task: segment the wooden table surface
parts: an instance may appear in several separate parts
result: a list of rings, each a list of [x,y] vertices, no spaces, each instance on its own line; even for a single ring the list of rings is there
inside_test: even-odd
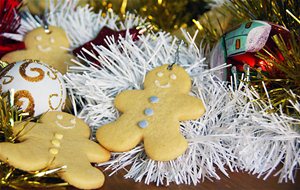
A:
[[[106,176],[106,180],[104,186],[98,190],[300,190],[300,175],[297,176],[294,184],[290,182],[288,183],[278,183],[278,177],[270,177],[266,180],[261,179],[257,179],[256,176],[250,175],[246,173],[240,172],[230,173],[230,179],[220,174],[221,180],[216,180],[212,182],[206,179],[205,181],[201,183],[196,186],[192,185],[178,185],[172,184],[169,186],[160,186],[158,187],[154,184],[146,185],[143,183],[137,183],[130,179],[124,179],[123,176],[125,173],[125,171],[121,171],[116,174],[110,177],[108,177],[109,172],[104,172]],[[73,187],[62,187],[60,188],[50,188],[52,189],[44,188],[43,189],[37,188],[33,190],[79,190]],[[13,190],[10,188],[0,188],[2,190]],[[28,188],[28,190],[32,190],[32,188]],[[299,175],[299,169],[298,172]]]
[[[173,184],[167,187],[163,186],[156,187],[155,184],[146,185],[143,183],[137,183],[130,179],[124,179],[123,176],[125,172],[122,171],[110,177],[108,177],[109,172],[104,172],[106,176],[106,180],[104,186],[100,190],[300,190],[300,176],[298,175],[294,184],[290,182],[288,183],[284,183],[278,184],[278,177],[271,177],[264,181],[263,179],[257,179],[256,176],[250,175],[246,173],[241,172],[237,173],[230,173],[230,179],[225,176],[221,176],[221,180],[216,180],[212,182],[206,179],[203,183],[198,184],[197,186],[191,185],[177,185]],[[68,190],[75,190],[75,188],[68,188]]]

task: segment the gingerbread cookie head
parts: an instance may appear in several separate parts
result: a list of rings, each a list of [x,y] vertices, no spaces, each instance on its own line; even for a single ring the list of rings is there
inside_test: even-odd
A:
[[[70,114],[63,112],[48,112],[42,116],[40,120],[42,124],[43,123],[47,123],[54,127],[55,128],[64,131],[71,131],[71,130],[77,133],[79,133],[83,136],[88,138],[90,135],[90,129],[84,121]]]
[[[39,27],[39,28],[33,30],[26,35],[24,40],[26,48],[38,51],[36,53],[40,52],[44,53],[47,52],[51,52],[59,50],[60,51],[65,50],[62,48],[69,48],[70,44],[67,37],[65,32],[61,28],[52,26],[49,26],[49,32],[46,32],[44,28],[43,27]]]
[[[185,70],[181,67],[174,65],[169,69],[168,66],[170,65],[166,64],[161,66],[154,69],[146,75],[145,81],[144,84],[144,88],[150,88],[154,89],[158,91],[166,91],[164,90],[171,91],[175,91],[179,93],[187,93],[190,91],[191,85],[191,81],[189,76]]]

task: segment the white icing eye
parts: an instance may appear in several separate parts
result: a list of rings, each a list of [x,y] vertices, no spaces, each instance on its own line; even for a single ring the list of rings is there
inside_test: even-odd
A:
[[[39,41],[43,40],[42,39],[42,36],[36,36],[36,40]]]
[[[177,76],[175,74],[171,74],[170,77],[172,80],[176,80],[177,78]]]
[[[76,119],[74,118],[75,119],[71,119],[70,122],[72,124],[76,124]]]
[[[57,119],[62,120],[63,118],[63,116],[61,115],[57,115]]]
[[[55,43],[55,40],[52,36],[50,39],[50,43]]]
[[[164,75],[163,72],[158,72],[157,75],[158,77],[162,77]]]

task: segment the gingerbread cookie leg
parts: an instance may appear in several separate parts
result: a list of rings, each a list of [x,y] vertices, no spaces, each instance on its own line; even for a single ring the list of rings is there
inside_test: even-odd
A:
[[[9,162],[11,165],[17,168],[28,171],[32,171],[39,170],[42,168],[46,168],[49,164],[48,160],[52,160],[49,154],[47,149],[41,148],[41,142],[33,140],[28,140],[18,144],[7,143],[9,142],[0,143],[0,160]],[[40,152],[37,155],[36,152]]]
[[[179,156],[184,153],[187,148],[188,144],[186,140],[179,131],[179,122],[166,122],[165,123],[171,126],[159,126],[158,129],[161,128],[170,128],[170,130],[159,130],[151,131],[151,133],[147,133],[147,131],[144,135],[144,144],[145,150],[147,154],[151,159],[161,161],[166,161],[171,160],[178,157]],[[172,129],[172,127],[177,125],[178,126],[177,130]]]
[[[133,120],[127,120],[128,116],[127,114],[123,114],[117,121],[103,126],[98,129],[96,135],[97,139],[102,146],[111,151],[118,152],[122,152],[127,151],[133,148],[141,141],[143,137],[143,133],[141,129],[136,126],[136,122]]]
[[[98,188],[102,186],[105,180],[105,177],[103,173],[98,169],[89,164],[89,160],[86,158],[75,156],[69,155],[73,158],[68,158],[68,160],[72,159],[72,162],[69,161],[66,165],[66,169],[65,169],[59,173],[58,174],[59,176],[71,185],[81,189],[94,189]],[[62,159],[67,159],[65,158],[60,158],[58,155],[57,160],[61,163]],[[58,167],[62,167],[60,166],[55,166]]]

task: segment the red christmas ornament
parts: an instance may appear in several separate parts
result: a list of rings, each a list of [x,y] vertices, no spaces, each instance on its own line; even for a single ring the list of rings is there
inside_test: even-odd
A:
[[[4,33],[17,34],[17,31],[20,26],[21,22],[21,19],[18,13],[18,11],[22,3],[18,0],[0,0],[0,57],[9,52],[25,48],[25,46],[23,42],[16,41],[8,38],[4,36]]]
[[[94,63],[99,65],[99,63],[94,61],[96,60],[91,56],[83,51],[82,50],[83,47],[89,51],[93,52],[97,57],[98,55],[98,53],[93,51],[93,47],[92,44],[97,46],[101,45],[107,48],[108,48],[108,44],[105,41],[106,37],[111,36],[115,37],[114,38],[115,43],[116,42],[122,37],[124,38],[126,35],[126,30],[119,31],[115,31],[105,26],[100,30],[100,31],[96,37],[96,38],[73,50],[73,52],[75,55],[79,54],[85,56],[86,59]],[[134,41],[138,40],[138,36],[141,34],[140,30],[139,30],[135,28],[131,28],[133,29],[129,29],[129,33]]]
[[[259,69],[270,77],[277,77],[281,75],[277,68],[273,65],[257,57],[256,54],[259,52],[269,56],[263,49],[267,50],[268,52],[272,52],[273,56],[275,54],[277,59],[282,60],[284,59],[279,49],[275,43],[272,39],[272,36],[280,34],[286,41],[286,45],[290,36],[290,32],[286,28],[269,22],[255,20],[243,23],[236,28],[224,34],[212,56],[213,63],[212,67],[225,63],[231,64],[234,68],[233,70],[239,73],[244,73],[246,68]],[[223,80],[228,80],[231,75],[231,68],[229,68],[226,73],[219,74]]]

